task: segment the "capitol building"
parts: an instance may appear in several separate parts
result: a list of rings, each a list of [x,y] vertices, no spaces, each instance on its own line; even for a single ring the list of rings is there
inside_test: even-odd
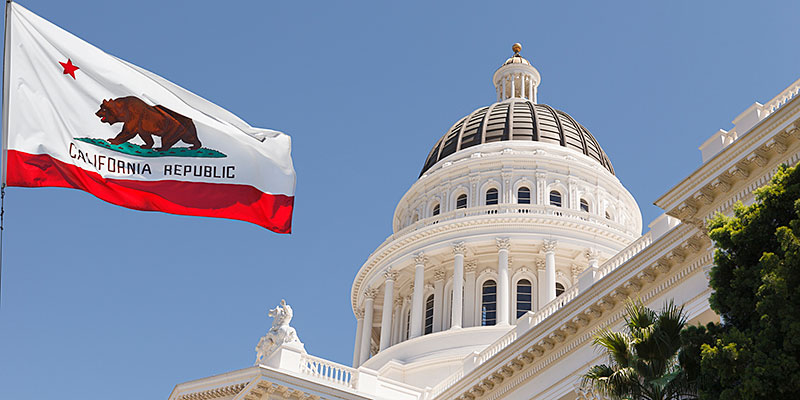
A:
[[[534,65],[521,55],[521,45],[513,45],[513,54],[490,76],[496,90],[494,103],[478,108],[446,127],[426,127],[444,132],[426,156],[418,155],[422,165],[419,177],[400,200],[392,218],[393,232],[356,271],[349,293],[356,322],[352,365],[342,365],[305,352],[301,333],[291,328],[292,306],[283,302],[270,312],[274,325],[258,343],[253,366],[176,385],[169,400],[374,399],[448,399],[471,400],[520,399],[595,399],[600,397],[580,387],[581,376],[590,366],[607,361],[592,345],[593,335],[601,328],[619,329],[623,321],[623,302],[631,296],[656,309],[669,299],[683,305],[692,324],[719,320],[709,306],[708,270],[713,266],[713,246],[704,229],[705,221],[717,212],[730,213],[735,202],[752,203],[754,189],[767,184],[781,163],[796,164],[800,159],[800,79],[765,104],[756,102],[733,119],[734,128],[716,132],[700,147],[703,164],[654,202],[664,213],[644,226],[638,203],[619,179],[599,140],[609,133],[591,131],[566,112],[536,101],[541,77]]]

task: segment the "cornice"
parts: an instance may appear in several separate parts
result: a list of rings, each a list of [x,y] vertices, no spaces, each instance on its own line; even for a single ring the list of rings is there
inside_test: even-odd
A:
[[[176,398],[178,400],[206,400],[229,396],[234,396],[242,391],[246,387],[249,382],[244,382],[203,391],[181,395]]]
[[[790,125],[797,124],[797,119],[800,112],[800,97],[796,97],[762,120],[747,132],[712,158],[703,164],[695,171],[655,201],[654,204],[660,207],[669,213],[680,207],[683,202],[687,206],[696,207],[698,202],[705,202],[702,189],[716,191],[720,183],[723,187],[745,179],[751,174],[752,170],[762,168],[766,161],[766,156],[773,154],[782,154],[786,149],[787,141],[796,141],[797,137],[786,132]]]
[[[435,398],[448,399],[494,399],[519,385],[575,348],[588,342],[600,327],[612,325],[621,319],[623,311],[620,305],[625,298],[637,294],[644,302],[681,282],[705,265],[712,262],[710,243],[697,229],[686,225],[680,225],[598,281],[585,292],[579,295],[529,330],[457,381],[454,385],[438,394]],[[704,241],[704,245],[698,245],[698,241]]]

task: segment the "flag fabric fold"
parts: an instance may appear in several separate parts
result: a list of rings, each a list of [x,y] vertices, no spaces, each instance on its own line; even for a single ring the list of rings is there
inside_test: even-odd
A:
[[[105,201],[131,209],[244,220],[280,233],[290,233],[294,199],[295,175],[291,158],[291,138],[277,131],[252,127],[228,111],[146,70],[110,55],[38,16],[16,3],[7,4],[6,49],[4,68],[4,183],[9,186],[32,187],[63,187],[84,190]]]

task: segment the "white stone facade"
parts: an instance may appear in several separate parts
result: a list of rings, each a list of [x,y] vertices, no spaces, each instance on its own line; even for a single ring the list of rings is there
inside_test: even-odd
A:
[[[263,349],[254,367],[177,385],[169,400],[289,398],[396,399],[581,399],[596,398],[579,388],[580,375],[603,358],[591,345],[591,338],[599,328],[621,326],[623,300],[633,296],[656,308],[669,299],[684,305],[692,323],[718,319],[708,306],[708,271],[712,264],[713,247],[703,229],[704,221],[718,211],[729,214],[735,201],[752,202],[752,190],[767,183],[780,164],[800,162],[800,101],[796,100],[800,79],[769,102],[752,106],[734,121],[735,129],[716,133],[701,147],[704,164],[655,202],[666,212],[641,236],[642,220],[636,201],[613,174],[613,169],[561,139],[562,144],[507,138],[466,147],[449,154],[429,166],[398,203],[393,220],[393,234],[373,252],[357,272],[350,293],[357,324],[352,368],[308,355],[299,340],[287,340],[275,349]],[[540,75],[528,61],[516,54],[494,73],[498,102],[488,109],[524,99],[535,101]],[[291,337],[288,322],[272,328]],[[550,199],[552,191],[559,192],[560,205]]]

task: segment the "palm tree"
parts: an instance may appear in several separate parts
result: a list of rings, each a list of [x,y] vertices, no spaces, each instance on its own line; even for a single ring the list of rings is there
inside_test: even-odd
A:
[[[682,307],[678,307],[670,300],[658,313],[644,306],[641,301],[629,300],[625,303],[625,333],[611,331],[607,328],[602,329],[594,338],[593,344],[604,350],[609,355],[610,365],[603,364],[593,366],[583,377],[582,387],[590,387],[596,392],[611,399],[650,400],[671,400],[696,398],[695,391],[689,383],[685,373],[678,360],[678,353],[681,347],[680,334],[687,321]]]

